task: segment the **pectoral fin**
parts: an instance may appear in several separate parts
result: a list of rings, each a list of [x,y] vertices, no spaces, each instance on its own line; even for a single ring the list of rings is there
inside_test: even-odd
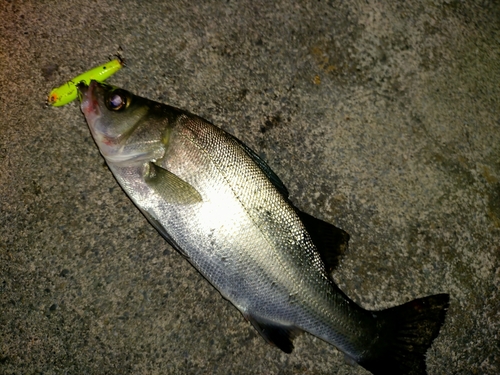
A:
[[[202,202],[202,198],[198,191],[191,185],[174,174],[167,170],[151,162],[149,162],[145,175],[145,182],[168,203],[185,205]]]

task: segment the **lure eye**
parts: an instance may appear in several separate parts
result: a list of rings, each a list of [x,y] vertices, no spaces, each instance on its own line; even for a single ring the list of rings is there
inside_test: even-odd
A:
[[[109,93],[106,99],[105,104],[108,109],[114,111],[120,111],[128,107],[129,103],[129,97],[128,93],[123,90],[116,90],[114,91]]]

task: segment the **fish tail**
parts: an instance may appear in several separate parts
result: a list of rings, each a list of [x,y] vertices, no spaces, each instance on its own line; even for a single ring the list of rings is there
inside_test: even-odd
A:
[[[425,357],[426,352],[438,334],[444,321],[449,302],[449,294],[438,294],[411,301],[402,305],[373,313],[380,323],[380,338],[368,358],[360,360],[359,364],[376,375],[398,374],[403,375],[423,375],[427,374],[426,370]]]

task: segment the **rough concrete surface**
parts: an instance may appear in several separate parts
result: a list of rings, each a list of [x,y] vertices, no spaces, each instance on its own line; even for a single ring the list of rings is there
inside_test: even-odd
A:
[[[102,64],[121,47],[128,65],[108,81],[138,94],[192,111],[231,132],[257,151],[284,181],[298,207],[351,233],[350,247],[334,277],[345,293],[366,308],[381,309],[433,293],[450,292],[451,303],[445,324],[427,355],[428,374],[500,374],[500,7],[498,1],[276,1],[64,1],[0,1],[0,374],[368,374],[364,369],[348,364],[337,349],[307,334],[295,339],[296,350],[289,356],[266,344],[241,314],[158,235],[120,189],[99,154],[76,102],[59,109],[43,105],[48,91],[94,66]]]

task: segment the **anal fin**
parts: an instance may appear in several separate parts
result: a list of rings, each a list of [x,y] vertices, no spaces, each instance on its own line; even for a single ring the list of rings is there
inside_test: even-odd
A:
[[[282,325],[259,317],[245,315],[255,328],[267,342],[277,347],[286,353],[291,353],[294,347],[293,344],[293,339],[303,331],[295,327]]]

